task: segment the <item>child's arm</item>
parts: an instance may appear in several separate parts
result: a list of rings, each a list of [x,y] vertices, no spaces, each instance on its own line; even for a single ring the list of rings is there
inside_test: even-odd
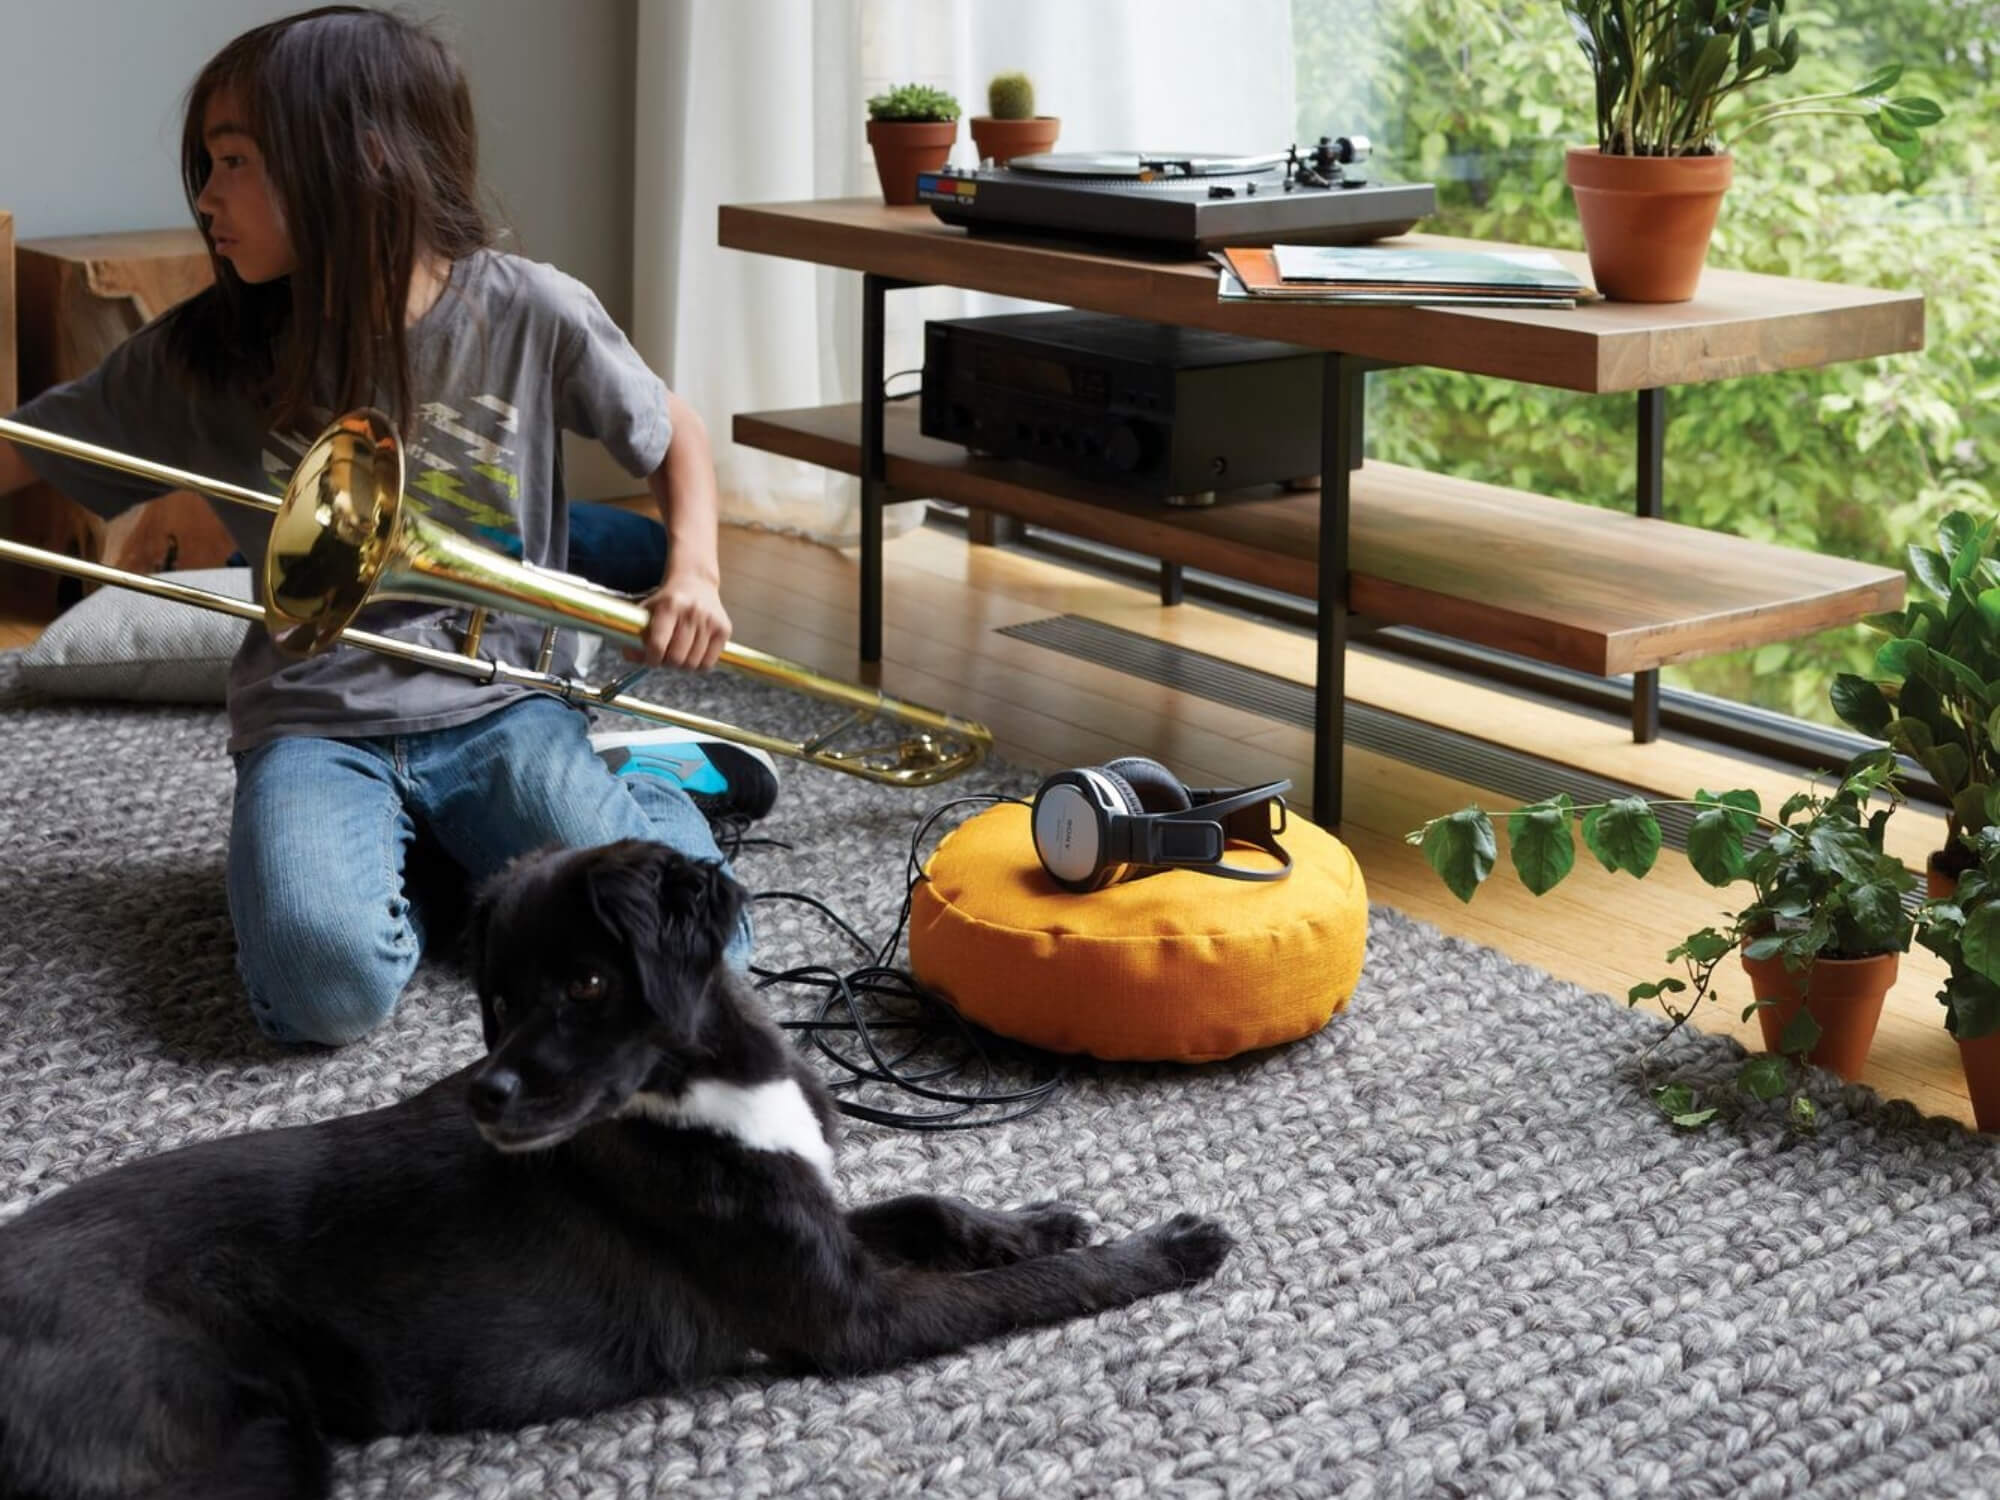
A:
[[[17,447],[6,439],[0,439],[0,497],[30,484],[36,477]]]
[[[731,637],[731,623],[719,597],[719,505],[710,441],[702,419],[684,400],[669,392],[668,411],[672,435],[664,460],[647,480],[668,533],[668,561],[663,583],[644,600],[651,614],[643,651],[647,663],[705,669],[713,666]]]

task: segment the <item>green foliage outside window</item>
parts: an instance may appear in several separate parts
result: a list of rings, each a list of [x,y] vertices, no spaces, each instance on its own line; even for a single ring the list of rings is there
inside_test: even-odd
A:
[[[1910,543],[1927,544],[1952,509],[1991,516],[2000,487],[2000,199],[1986,184],[2000,151],[2000,5],[1988,0],[1835,0],[1788,14],[1805,43],[1786,92],[1836,90],[1891,62],[1904,65],[1902,89],[1936,98],[1947,112],[1914,162],[1899,162],[1854,118],[1802,116],[1760,132],[1739,153],[1710,254],[1709,265],[1920,292],[1926,297],[1926,348],[1918,354],[1673,389],[1669,396],[1665,504],[1670,519],[1799,548],[1904,567]],[[1595,140],[1592,75],[1556,0],[1293,0],[1299,139],[1358,131],[1375,141],[1374,175],[1435,182],[1440,210],[1422,229],[1579,249],[1582,243],[1562,170],[1565,146]],[[1635,402],[1630,395],[1588,396],[1424,369],[1371,377],[1370,456],[1619,509],[1634,504]],[[1837,672],[1867,673],[1881,638],[1856,627],[1667,669],[1669,683],[1834,724],[1828,691]]]

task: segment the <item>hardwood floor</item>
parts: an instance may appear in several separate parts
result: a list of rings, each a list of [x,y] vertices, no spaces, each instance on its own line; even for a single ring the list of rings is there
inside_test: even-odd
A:
[[[1151,754],[1195,784],[1237,784],[1289,775],[1309,805],[1310,740],[1306,731],[998,633],[998,628],[1062,613],[1081,615],[1304,682],[1311,680],[1312,638],[1193,603],[1165,609],[1153,593],[1017,552],[974,546],[940,530],[921,527],[888,543],[882,686],[890,692],[982,719],[994,730],[997,753],[1034,768],[1092,764],[1120,754]],[[1631,986],[1669,973],[1661,956],[1690,931],[1714,921],[1726,901],[1671,852],[1644,882],[1605,872],[1586,855],[1559,889],[1537,899],[1502,869],[1468,906],[1452,896],[1403,837],[1426,819],[1478,800],[1491,809],[1510,804],[1475,786],[1350,747],[1346,761],[1344,838],[1358,855],[1374,899],[1590,988],[1622,997]],[[1348,670],[1354,699],[1674,796],[1748,785],[1772,808],[1805,780],[1787,769],[1684,743],[1633,744],[1625,726],[1357,651]],[[725,597],[741,641],[839,675],[855,676],[856,555],[781,536],[731,526],[724,531]],[[1926,952],[1905,956],[1863,1082],[1931,1112],[1971,1121],[1960,1064],[1935,997],[1943,967]],[[1906,808],[1892,824],[1892,847],[1916,867],[1942,837],[1942,818]],[[1748,987],[1734,972],[1705,1023],[1758,1046],[1755,1021],[1740,1021]]]
[[[1301,681],[1311,680],[1311,637],[1191,603],[1164,609],[1153,593],[1017,552],[974,546],[937,529],[919,528],[889,542],[882,686],[893,693],[978,718],[994,729],[997,753],[1028,767],[1080,766],[1135,752],[1154,756],[1195,784],[1232,785],[1289,775],[1309,807],[1310,740],[1306,731],[998,633],[999,628],[1064,613],[1086,616]],[[1536,899],[1500,870],[1469,905],[1457,902],[1403,837],[1426,819],[1478,800],[1491,809],[1509,804],[1477,787],[1351,747],[1346,758],[1346,840],[1358,856],[1374,899],[1577,983],[1615,996],[1667,972],[1660,957],[1689,931],[1713,921],[1725,902],[1671,852],[1644,882],[1605,872],[1586,856],[1558,890]],[[1802,783],[1793,772],[1683,743],[1632,744],[1626,726],[1355,651],[1348,672],[1354,699],[1671,795],[1749,785],[1772,807]],[[844,677],[856,676],[855,614],[856,556],[773,533],[723,528],[725,595],[740,641]],[[1928,953],[1906,955],[1863,1081],[1931,1112],[1971,1121],[1961,1068],[1935,996],[1943,969]],[[1915,867],[1941,839],[1942,819],[1907,809],[1892,824],[1891,846]],[[1749,994],[1739,979],[1707,1013],[1707,1024],[1755,1042],[1755,1024],[1738,1020]],[[0,649],[28,644],[39,631],[34,623],[0,618]]]

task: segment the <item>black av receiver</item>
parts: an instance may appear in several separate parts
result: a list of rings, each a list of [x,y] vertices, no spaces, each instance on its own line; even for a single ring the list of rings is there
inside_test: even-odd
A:
[[[1074,310],[928,322],[920,409],[922,433],[991,456],[1037,463],[1077,477],[1172,503],[1207,504],[1218,491],[1313,478],[1319,473],[1322,353],[1286,344]]]

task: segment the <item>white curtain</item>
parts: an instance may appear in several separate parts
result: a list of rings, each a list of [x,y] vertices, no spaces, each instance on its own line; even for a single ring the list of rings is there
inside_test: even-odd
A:
[[[727,435],[735,412],[858,400],[860,275],[719,248],[716,237],[719,204],[879,194],[865,137],[865,99],[895,83],[918,81],[951,89],[967,116],[986,112],[985,83],[997,71],[1023,69],[1035,80],[1038,111],[1062,118],[1060,149],[1263,152],[1290,144],[1295,111],[1288,0],[825,0],[640,0],[637,45],[634,340],[639,350],[705,418],[714,436],[726,518],[843,544],[854,539],[859,506],[853,481],[733,445]],[[885,369],[891,373],[919,367],[924,320],[1025,305],[935,287],[889,294]],[[954,162],[972,164],[970,133],[962,125]]]

